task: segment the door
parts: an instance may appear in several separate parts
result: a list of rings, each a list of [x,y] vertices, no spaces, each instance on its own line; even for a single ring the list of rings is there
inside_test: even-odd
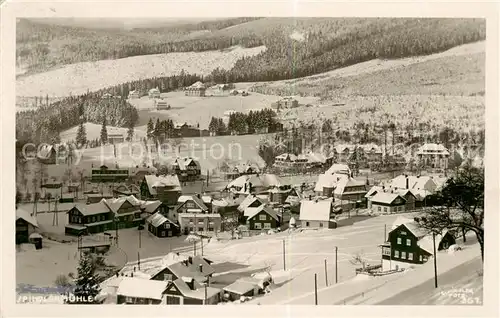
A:
[[[172,235],[172,231],[167,231],[167,237],[171,237]]]

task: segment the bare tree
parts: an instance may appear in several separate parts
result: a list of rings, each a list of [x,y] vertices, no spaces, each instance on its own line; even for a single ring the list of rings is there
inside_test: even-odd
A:
[[[454,176],[450,177],[442,189],[435,196],[437,205],[429,208],[424,211],[421,216],[415,218],[419,225],[430,232],[439,233],[445,229],[450,230],[458,230],[464,233],[470,231],[474,232],[480,245],[482,259],[484,262],[484,169],[470,166],[466,166],[456,172]]]
[[[367,262],[367,260],[362,250],[353,255],[351,260],[350,261],[351,264],[354,265],[361,265],[363,270],[365,270]]]

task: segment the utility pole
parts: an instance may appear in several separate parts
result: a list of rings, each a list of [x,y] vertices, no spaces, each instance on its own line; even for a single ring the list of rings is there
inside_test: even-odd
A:
[[[318,301],[317,288],[317,274],[315,274],[314,277],[315,298],[315,305],[318,305]]]
[[[387,239],[386,224],[384,224],[384,241],[383,241],[384,243]]]
[[[283,238],[283,267],[285,272],[286,270],[286,259],[285,254],[286,256],[285,251],[285,241]]]
[[[338,281],[338,252],[337,254],[338,250],[338,248],[339,247],[335,246],[335,282],[337,285]]]
[[[438,288],[437,273],[437,260],[435,238],[435,232],[433,232],[433,241],[434,259],[434,276],[435,288]]]
[[[204,254],[203,243],[203,237],[200,236],[201,251],[203,257]]]
[[[138,268],[140,271],[140,255],[139,251],[137,252],[138,258]]]
[[[328,285],[328,280],[327,265],[327,261],[325,258],[324,262],[325,268],[325,283],[327,287]]]
[[[204,304],[207,305],[207,284],[205,284],[204,287],[204,300],[205,298]]]

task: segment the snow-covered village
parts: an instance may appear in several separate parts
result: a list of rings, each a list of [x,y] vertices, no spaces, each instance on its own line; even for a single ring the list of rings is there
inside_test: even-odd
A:
[[[16,35],[16,139],[15,272],[17,303],[71,304],[228,305],[483,305],[485,178],[485,19],[341,18],[246,18],[194,19],[161,25],[134,24],[133,19],[106,29],[105,23],[74,19],[18,19]]]

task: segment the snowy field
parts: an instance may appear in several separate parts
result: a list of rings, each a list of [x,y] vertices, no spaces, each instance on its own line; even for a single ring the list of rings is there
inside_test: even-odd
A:
[[[265,50],[265,46],[251,48],[235,47],[231,50],[219,51],[173,53],[137,56],[113,60],[104,60],[93,62],[84,62],[68,65],[54,70],[22,77],[16,80],[16,96],[40,96],[59,97],[83,94],[89,90],[94,91],[127,82],[149,78],[175,75],[184,70],[187,74],[208,75],[217,67],[221,69],[231,69],[238,59],[243,57],[256,55]]]

